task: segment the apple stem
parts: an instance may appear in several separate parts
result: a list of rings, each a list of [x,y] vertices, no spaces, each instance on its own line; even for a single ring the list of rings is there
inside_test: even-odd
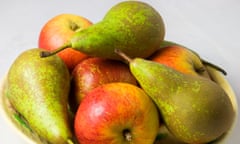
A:
[[[68,139],[67,142],[67,144],[74,144],[74,142],[70,139]]]
[[[221,72],[225,75],[227,75],[227,72],[222,68],[216,65],[205,60],[201,59],[204,65],[207,65],[214,68],[215,69]]]
[[[56,54],[61,51],[72,46],[71,43],[66,43],[68,44],[65,44],[57,49],[53,51],[41,51],[40,54],[41,59],[42,58],[54,55],[55,54]]]
[[[117,49],[115,49],[115,53],[117,54],[129,63],[133,60],[123,52],[121,50]]]
[[[202,73],[206,70],[205,69],[203,66],[199,68],[195,68],[195,71],[198,73]]]

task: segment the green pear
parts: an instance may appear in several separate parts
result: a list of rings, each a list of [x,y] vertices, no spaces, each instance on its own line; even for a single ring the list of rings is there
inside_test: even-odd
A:
[[[162,18],[158,12],[152,7],[146,3],[138,1],[125,1],[119,3],[111,8],[106,14],[102,20],[95,24],[87,28],[76,33],[67,43],[58,49],[54,51],[42,52],[40,56],[45,57],[55,54],[64,49],[70,47],[74,49],[78,50],[88,55],[106,58],[115,59],[121,59],[114,51],[115,48],[120,49],[129,55],[133,57],[147,57],[154,53],[159,47],[161,42],[164,38],[165,33],[165,29],[164,24]]]
[[[39,53],[41,50],[37,48],[33,48],[25,51],[17,57],[11,66],[8,73],[7,78],[6,96],[9,100],[14,109],[22,115],[29,125],[32,130],[36,133],[42,138],[54,144],[65,144],[72,143],[72,133],[70,129],[68,114],[68,95],[70,87],[70,76],[67,67],[59,57],[55,55],[55,56],[47,58],[40,58]]]
[[[162,64],[140,58],[130,59],[123,53],[118,51],[117,53],[122,56],[130,62],[130,69],[132,73],[138,81],[140,85],[144,90],[152,99],[155,102],[159,109],[166,126],[175,137],[181,141],[188,143],[207,143],[217,138],[227,131],[231,126],[235,115],[233,106],[230,99],[223,89],[217,84],[211,80],[203,77],[184,74]]]

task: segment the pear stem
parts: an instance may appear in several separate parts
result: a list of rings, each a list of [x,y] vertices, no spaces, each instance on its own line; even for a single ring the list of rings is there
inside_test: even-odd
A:
[[[207,65],[221,72],[225,75],[227,75],[227,72],[222,68],[216,65],[205,60],[201,59],[204,65]]]
[[[57,49],[53,51],[41,51],[40,54],[41,59],[42,58],[54,55],[55,54],[56,54],[61,51],[72,46],[71,43],[67,43]]]
[[[117,54],[129,63],[133,60],[123,52],[121,50],[117,49],[116,48],[114,52]]]

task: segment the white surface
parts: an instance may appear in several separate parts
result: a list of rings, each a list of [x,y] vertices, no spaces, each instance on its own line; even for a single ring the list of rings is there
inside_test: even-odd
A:
[[[239,30],[240,22],[240,1],[236,0],[203,0],[199,1],[181,0],[148,0],[147,2],[159,11],[165,21],[166,27],[166,39],[174,41],[184,45],[194,50],[200,54],[200,56],[224,68],[229,73],[226,77],[234,90],[239,104],[240,90],[240,80],[239,76],[240,70],[240,56],[238,48],[240,48],[240,28]],[[93,22],[96,22],[101,20],[107,10],[113,5],[121,1],[117,0],[113,1],[86,0],[88,1],[46,0],[37,1],[31,0],[20,1],[18,0],[9,0],[1,2],[0,9],[0,16],[1,20],[0,25],[0,77],[4,76],[14,59],[23,51],[30,48],[37,47],[38,35],[43,25],[51,18],[61,13],[71,13],[78,14],[87,18]],[[26,142],[9,127],[5,120],[0,115],[0,142],[6,144],[25,144]],[[240,125],[238,121],[233,132],[226,144],[235,144],[239,143],[240,139],[239,135],[240,131]]]

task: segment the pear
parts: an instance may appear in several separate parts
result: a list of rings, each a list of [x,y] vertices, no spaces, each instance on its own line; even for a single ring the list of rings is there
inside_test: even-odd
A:
[[[216,139],[225,133],[231,126],[235,115],[233,106],[230,99],[223,89],[217,84],[211,80],[203,77],[184,74],[162,64],[140,58],[131,59],[118,50],[117,53],[129,61],[130,69],[142,88],[152,99],[155,102],[159,109],[166,126],[171,133],[179,140],[188,143],[206,143]]]
[[[120,49],[130,56],[135,57],[142,57],[144,58],[149,56],[155,52],[159,48],[160,44],[164,38],[165,33],[165,29],[163,20],[160,14],[152,7],[146,3],[138,1],[125,1],[117,4],[110,9],[106,14],[102,20],[97,23],[92,25],[85,29],[75,33],[67,43],[58,49],[54,51],[43,52],[40,54],[42,57],[46,57],[55,54],[64,49],[70,47],[74,49],[78,50],[88,55],[93,56],[112,59],[121,59],[114,51],[115,48]]]
[[[70,76],[68,70],[66,66],[60,58],[56,55],[52,57],[46,58],[40,58],[39,53],[41,50],[37,48],[33,48],[25,51],[18,56],[13,63],[10,68],[7,77],[7,85],[5,93],[6,96],[15,110],[21,114],[27,122],[31,129],[42,138],[54,144],[65,144],[72,143],[72,138],[73,136],[70,127],[68,115],[68,95],[70,87]]]

